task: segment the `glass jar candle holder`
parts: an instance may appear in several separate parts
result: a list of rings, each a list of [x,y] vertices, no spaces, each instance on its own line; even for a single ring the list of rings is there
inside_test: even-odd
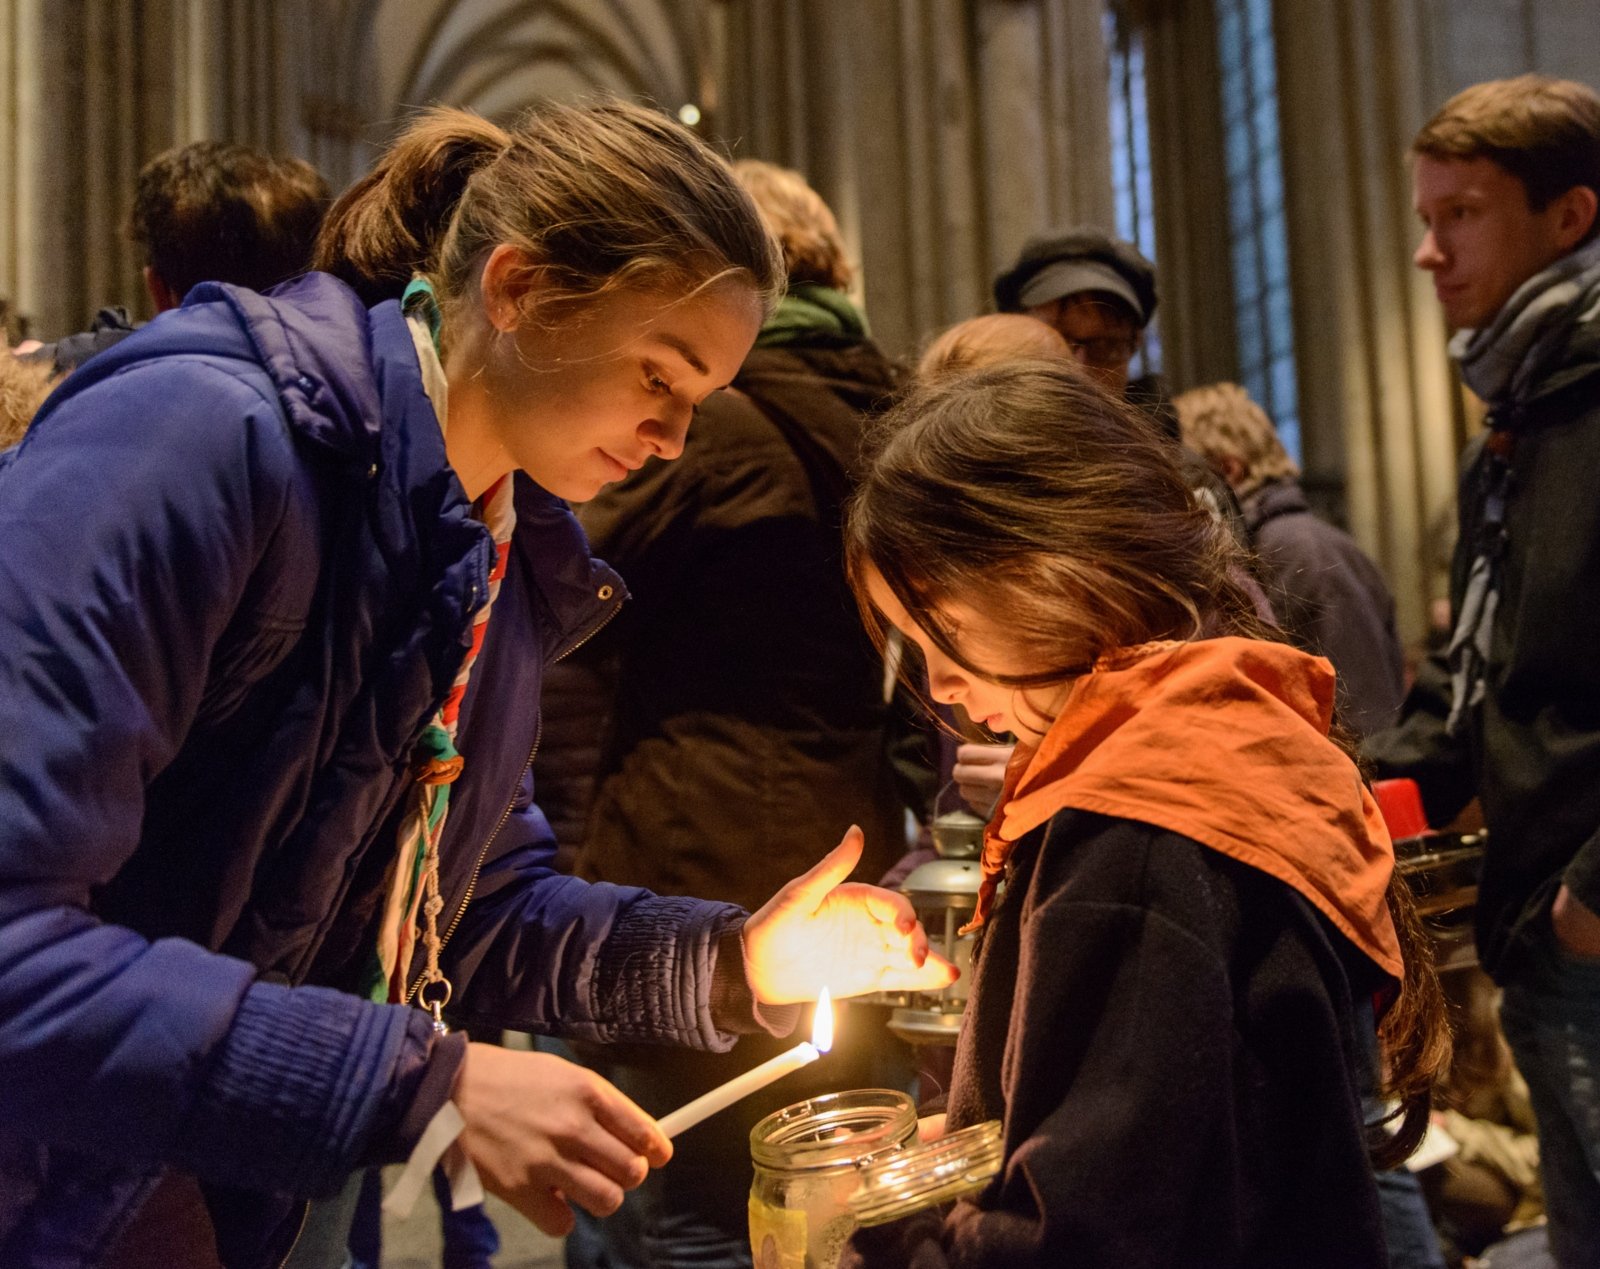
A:
[[[762,1119],[750,1133],[754,1174],[748,1207],[752,1252],[757,1269],[832,1269],[857,1223],[848,1202],[859,1187],[861,1168],[899,1152],[916,1139],[916,1107],[907,1095],[893,1090],[867,1089],[823,1095],[792,1105]]]

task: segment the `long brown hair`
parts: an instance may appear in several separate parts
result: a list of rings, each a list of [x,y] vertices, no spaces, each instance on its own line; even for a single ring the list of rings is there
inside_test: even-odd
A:
[[[476,273],[489,250],[502,242],[519,247],[541,274],[540,313],[524,313],[525,320],[552,321],[607,293],[634,287],[686,294],[731,275],[748,284],[770,309],[784,286],[783,259],[749,197],[721,158],[684,127],[656,112],[615,99],[586,106],[543,106],[505,129],[463,109],[427,109],[395,140],[370,173],[345,192],[330,211],[318,240],[316,266],[347,281],[370,304],[399,296],[415,273],[430,277],[446,314],[474,294]]]
[[[875,571],[914,621],[945,654],[981,678],[1022,688],[1056,684],[1087,672],[1099,657],[1118,648],[1164,639],[1188,640],[1231,634],[1267,639],[1282,637],[1259,619],[1249,596],[1238,583],[1240,552],[1230,533],[1196,503],[1174,461],[1172,444],[1138,413],[1068,363],[1023,361],[940,377],[918,384],[882,421],[846,522],[846,566],[868,628],[881,647],[888,635],[883,618],[867,599],[866,576]],[[1432,1087],[1449,1060],[1449,1036],[1431,952],[1405,880],[1395,871],[1386,895],[1406,968],[1400,992],[1381,1020],[1379,1036],[1385,1059],[1378,1094],[1400,1105],[1398,1133],[1374,1135],[1373,1161],[1385,1167],[1407,1156],[1426,1130]],[[1024,675],[998,676],[968,662],[940,610],[977,599],[1008,633],[1019,661],[1040,668]],[[1336,730],[1332,739],[1355,758],[1348,735]]]

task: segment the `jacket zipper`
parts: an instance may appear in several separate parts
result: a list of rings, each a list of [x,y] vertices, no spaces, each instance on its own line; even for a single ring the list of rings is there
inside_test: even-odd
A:
[[[296,1233],[279,1264],[277,1269],[283,1269],[292,1257],[293,1253],[304,1233],[309,1220],[309,1216],[312,1205],[310,1201],[302,1201],[302,1213]]]
[[[439,949],[441,953],[461,921],[474,893],[479,876],[488,851],[508,820],[515,806],[514,793],[480,851],[469,878],[469,882],[463,898],[449,925],[440,940]],[[575,643],[552,660],[552,664],[558,663],[585,645],[610,623],[622,606],[620,600],[604,618]],[[521,777],[526,775],[536,756],[542,736],[542,709],[532,747],[518,780],[520,787]],[[405,995],[403,1004],[412,1005],[423,980],[423,973],[419,972]]]

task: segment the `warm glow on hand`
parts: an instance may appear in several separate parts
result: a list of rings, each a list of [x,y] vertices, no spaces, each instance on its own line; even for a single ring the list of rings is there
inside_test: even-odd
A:
[[[930,951],[926,935],[906,897],[875,887],[844,881],[860,860],[865,841],[859,828],[852,827],[838,846],[809,871],[786,885],[746,923],[743,933],[747,975],[757,999],[770,1005],[815,1000],[825,988],[842,998],[874,991],[938,991],[952,983],[959,973],[946,959]]]

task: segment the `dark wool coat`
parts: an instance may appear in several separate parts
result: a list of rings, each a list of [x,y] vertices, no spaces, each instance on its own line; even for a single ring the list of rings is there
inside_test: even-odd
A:
[[[1404,657],[1396,627],[1394,601],[1379,570],[1347,533],[1314,515],[1298,482],[1282,479],[1262,486],[1243,501],[1243,517],[1250,545],[1258,557],[1258,571],[1280,624],[1303,649],[1328,658],[1336,670],[1342,720],[1359,734],[1369,734],[1393,723],[1404,694]]]
[[[580,875],[754,905],[811,865],[854,822],[866,831],[867,853],[859,876],[875,881],[905,850],[904,797],[897,785],[891,750],[896,723],[883,699],[884,671],[863,630],[843,573],[839,520],[867,420],[895,388],[894,369],[872,343],[830,340],[753,350],[734,381],[734,390],[706,401],[679,461],[652,465],[583,507],[580,518],[596,546],[627,580],[634,602],[593,646],[615,656],[616,694],[579,866]]]
[[[1439,655],[1422,667],[1396,728],[1369,739],[1362,747],[1378,775],[1416,778],[1432,823],[1448,824],[1474,795],[1479,797],[1489,833],[1476,910],[1477,945],[1483,967],[1501,981],[1513,974],[1563,880],[1586,907],[1600,912],[1600,501],[1594,486],[1600,467],[1600,360],[1590,357],[1552,373],[1550,389],[1490,419],[1514,435],[1512,486],[1505,506],[1502,586],[1491,632],[1486,697],[1456,737],[1445,731],[1451,700],[1449,666]],[[1460,532],[1452,569],[1452,606],[1458,613],[1484,518],[1486,456],[1481,440],[1469,449],[1459,493]]]
[[[983,932],[948,1105],[951,1130],[996,1117],[1003,1122],[1003,1170],[973,1201],[856,1234],[846,1266],[978,1269],[1382,1269],[1387,1263],[1377,1196],[1363,1136],[1361,1094],[1370,1079],[1370,996],[1382,974],[1297,893],[1277,880],[1185,837],[1129,820],[1066,809],[1015,844],[1006,889]]]

